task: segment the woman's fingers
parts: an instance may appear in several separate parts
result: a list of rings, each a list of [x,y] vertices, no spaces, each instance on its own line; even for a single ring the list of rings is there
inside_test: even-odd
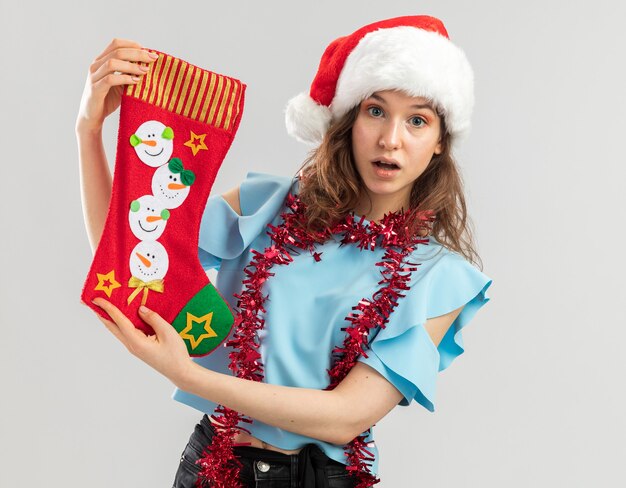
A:
[[[156,335],[158,340],[165,340],[168,334],[174,333],[174,334],[178,335],[175,331],[171,324],[164,319],[156,312],[151,310],[146,307],[139,307],[140,315],[143,320],[152,327]]]
[[[137,329],[134,325],[115,305],[108,301],[99,297],[94,299],[94,303],[106,311],[116,324],[120,332],[130,345],[136,345],[141,343],[137,341],[145,340],[147,336],[141,330]]]
[[[105,93],[112,87],[116,86],[134,84],[140,80],[134,75],[116,74],[112,73],[112,74],[107,75],[102,79],[95,83],[93,87],[95,93],[101,91]]]
[[[144,49],[137,42],[115,38],[100,55],[90,65],[87,78],[83,92],[76,124],[81,130],[94,131],[102,127],[103,120],[120,106],[124,85],[136,85],[149,70],[152,64],[159,56]]]
[[[129,75],[140,76],[146,73],[150,69],[149,66],[145,66],[119,59],[111,58],[107,62],[103,63],[97,71],[91,75],[93,83],[96,83],[109,74],[116,74],[116,72]]]
[[[166,321],[157,313],[148,309],[144,310],[140,307],[140,315],[145,322],[152,326],[155,332],[154,336],[148,336],[138,329],[134,325],[115,305],[98,296],[93,302],[107,312],[114,322],[99,317],[106,327],[122,342],[129,352],[177,384],[180,379],[186,377],[193,364],[187,350],[187,346],[171,324]]]
[[[111,42],[99,56],[95,60],[96,62],[111,52],[117,49],[122,48],[126,48],[128,47],[141,49],[142,47],[140,44],[134,41],[125,39],[114,38]]]
[[[116,324],[98,315],[97,317],[118,340],[123,343],[124,346],[129,350],[130,350],[126,340]]]
[[[110,53],[103,58],[93,63],[90,67],[90,74],[92,83],[96,83],[110,74],[114,74],[117,72],[127,75],[132,75],[141,76],[149,71],[151,63],[157,59],[150,55],[147,51],[140,49],[120,49]],[[144,66],[138,63],[144,63],[149,66]]]
[[[152,63],[156,58],[147,50],[140,48],[120,48],[112,51],[101,58],[94,60],[90,67],[90,72],[93,73],[99,70],[103,66],[105,66],[113,60],[117,60],[138,63]]]

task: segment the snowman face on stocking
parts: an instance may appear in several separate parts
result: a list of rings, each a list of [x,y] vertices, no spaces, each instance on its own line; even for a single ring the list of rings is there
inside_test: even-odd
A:
[[[130,256],[129,263],[132,276],[146,282],[163,279],[169,268],[169,260],[167,252],[163,245],[156,241],[143,241],[138,243],[132,251]]]
[[[168,220],[170,216],[170,212],[164,207],[160,200],[151,195],[145,195],[131,202],[129,213],[129,225],[134,235],[141,240],[156,240],[163,234]]]
[[[130,142],[140,160],[149,166],[154,167],[158,167],[164,165],[171,157],[173,150],[173,142],[174,134],[171,128],[158,121],[153,120],[142,123],[130,138]]]
[[[170,209],[179,207],[184,201],[189,193],[191,184],[195,181],[195,176],[193,172],[183,168],[182,161],[178,158],[172,158],[167,164],[157,169],[153,175],[152,184],[152,191],[154,196],[160,200],[165,208]]]

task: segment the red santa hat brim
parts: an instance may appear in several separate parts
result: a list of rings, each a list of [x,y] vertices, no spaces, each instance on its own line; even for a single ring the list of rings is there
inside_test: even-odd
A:
[[[474,82],[473,71],[464,53],[445,36],[437,32],[408,25],[403,25],[374,30],[365,34],[348,54],[342,67],[329,75],[321,67],[308,93],[303,93],[289,100],[286,111],[286,121],[288,132],[300,141],[319,144],[332,120],[340,117],[376,91],[391,90],[400,90],[411,96],[424,97],[433,102],[445,117],[446,125],[454,143],[468,132],[474,103]],[[332,78],[338,71],[339,75],[335,82],[334,93],[328,96],[329,80],[323,80],[324,76]],[[328,106],[323,102],[324,97],[332,99]],[[333,62],[325,52],[326,62]]]

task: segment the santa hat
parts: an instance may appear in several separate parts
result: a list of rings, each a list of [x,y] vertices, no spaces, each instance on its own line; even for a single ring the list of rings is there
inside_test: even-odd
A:
[[[403,91],[411,96],[429,98],[442,112],[453,143],[469,130],[471,113],[474,103],[473,71],[463,51],[452,43],[443,24],[439,19],[428,16],[404,16],[376,22],[362,27],[350,35],[336,39],[326,48],[308,94],[303,92],[289,101],[286,110],[286,122],[288,133],[303,142],[320,143],[332,120],[336,120],[377,91],[394,89]]]

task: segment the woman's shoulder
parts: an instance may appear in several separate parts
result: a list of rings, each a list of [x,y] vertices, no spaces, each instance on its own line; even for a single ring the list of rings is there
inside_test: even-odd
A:
[[[293,192],[297,187],[296,177],[260,172],[252,171],[247,173],[245,178],[240,185],[240,204],[242,215],[252,215],[265,205],[269,204],[273,206],[283,202],[289,192]]]
[[[444,289],[450,287],[460,289],[465,286],[473,289],[480,284],[482,288],[486,283],[491,281],[476,264],[472,262],[462,254],[446,246],[433,236],[429,236],[428,243],[418,244],[413,252],[408,256],[408,260],[417,267],[416,278],[420,281],[426,282],[431,289]]]
[[[267,224],[273,221],[283,208],[286,197],[292,187],[292,178],[286,176],[257,172],[248,172],[245,178],[238,187],[239,199],[239,209],[235,209],[228,200],[221,195],[214,195],[208,199],[201,224],[199,239],[199,247],[206,252],[221,259],[234,259],[242,255],[245,250],[258,236],[262,234]]]
[[[422,242],[416,245],[414,250],[410,254],[408,258],[423,268],[432,269],[451,259],[453,261],[463,257],[452,250],[439,241],[436,237],[429,235],[426,242]]]
[[[290,185],[294,179],[297,179],[297,176],[290,176],[264,172],[254,171],[247,172],[242,184],[246,184],[263,183],[267,184],[271,183],[275,184]]]
[[[457,308],[471,298],[477,295],[481,290],[486,291],[492,281],[477,265],[469,260],[462,254],[447,247],[435,238],[430,235],[428,244],[418,245],[409,257],[409,261],[417,268],[414,274],[413,286],[415,294],[428,297],[428,303],[429,317],[439,316]]]
[[[444,244],[433,235],[429,235],[426,242],[418,244],[410,255],[411,258],[419,260],[421,262],[429,262],[433,265],[440,262],[461,263],[465,263],[472,266],[475,265],[462,254],[452,249]]]

